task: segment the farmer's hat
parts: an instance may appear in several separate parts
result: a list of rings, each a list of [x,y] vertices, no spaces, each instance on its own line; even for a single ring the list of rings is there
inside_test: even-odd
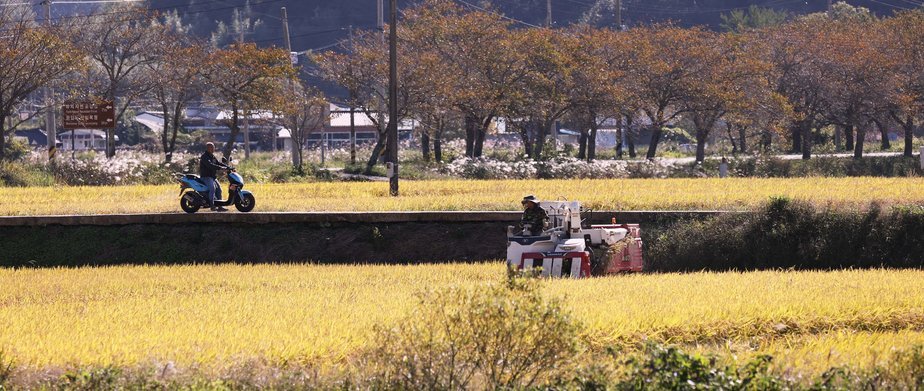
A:
[[[522,199],[521,204],[526,204],[527,202],[531,202],[538,205],[540,202],[540,200],[533,195],[527,195]]]

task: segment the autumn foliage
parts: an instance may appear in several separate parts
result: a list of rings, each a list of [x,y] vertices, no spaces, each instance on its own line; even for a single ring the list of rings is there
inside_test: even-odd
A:
[[[619,139],[627,139],[633,156],[637,136],[649,136],[647,158],[655,157],[665,128],[682,122],[697,144],[697,161],[705,159],[705,144],[716,131],[725,130],[737,151],[747,151],[754,142],[767,150],[774,141],[810,159],[813,145],[830,129],[846,141],[839,146],[862,156],[867,131],[880,130],[887,148],[889,127],[895,123],[905,129],[906,153],[910,156],[912,132],[924,112],[924,68],[919,66],[924,53],[924,11],[908,11],[880,21],[865,9],[837,3],[831,12],[761,23],[753,28],[742,25],[727,33],[667,24],[636,27],[622,32],[583,26],[561,29],[519,26],[490,9],[471,10],[448,0],[429,0],[404,11],[398,34],[401,56],[402,115],[436,123],[456,120],[465,133],[467,156],[481,157],[483,140],[496,119],[503,119],[508,131],[519,132],[525,154],[534,159],[546,158],[558,122],[581,131],[579,157],[594,160],[596,132],[604,121],[618,124]],[[386,82],[380,40],[363,38],[344,45],[344,50],[316,55],[322,76],[355,92],[353,105],[373,109]],[[441,128],[427,126],[423,132]]]

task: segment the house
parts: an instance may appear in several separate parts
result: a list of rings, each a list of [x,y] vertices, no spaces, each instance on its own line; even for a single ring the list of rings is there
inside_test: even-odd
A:
[[[102,130],[88,129],[74,129],[76,130],[65,131],[59,134],[58,137],[61,143],[61,149],[67,151],[74,150],[78,151],[93,150],[97,150],[102,151],[106,149],[106,132]],[[115,140],[118,141],[117,135]]]
[[[284,123],[272,112],[263,110],[254,112],[247,118],[250,135],[251,148],[255,150],[291,149],[291,131],[280,124]],[[221,143],[227,142],[230,137],[230,124],[232,120],[232,112],[213,107],[202,106],[189,108],[184,112],[183,127],[188,131],[205,131],[209,133],[213,141]],[[320,128],[310,130],[306,144],[310,146],[318,146],[322,141],[331,147],[350,145],[350,108],[346,105],[335,103],[329,103],[329,118]],[[362,110],[357,108],[352,115],[358,144],[375,142],[378,138],[378,129],[375,124]],[[161,113],[154,111],[141,111],[135,117],[135,121],[143,125],[155,133],[163,132],[163,118]],[[407,139],[412,137],[412,132],[417,124],[415,120],[406,120],[399,124],[399,139]],[[244,143],[243,128],[236,138],[234,143]]]
[[[16,130],[13,134],[13,140],[21,142],[32,148],[47,147],[47,135],[44,130],[37,128],[33,128],[34,129]]]

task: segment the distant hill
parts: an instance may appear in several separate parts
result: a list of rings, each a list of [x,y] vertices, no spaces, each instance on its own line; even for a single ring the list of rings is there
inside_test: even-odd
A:
[[[288,7],[293,48],[298,51],[328,46],[347,36],[350,24],[357,29],[370,29],[376,26],[376,5],[375,0],[181,0],[150,0],[150,7],[159,10],[177,10],[194,28],[196,34],[207,37],[216,29],[218,22],[231,23],[233,8],[249,6],[251,17],[263,21],[253,33],[244,38],[266,46],[283,46],[282,31],[279,19],[281,6]],[[827,0],[769,0],[749,1],[727,0],[623,0],[623,19],[628,24],[670,21],[686,26],[704,25],[717,29],[723,13],[754,4],[800,14],[820,11],[826,8]],[[546,0],[490,0],[490,4],[511,18],[523,21],[522,26],[544,24],[546,17]],[[585,17],[598,0],[552,0],[553,21],[556,26],[567,26]],[[912,7],[923,0],[858,0],[849,2],[853,5],[868,7],[879,15],[888,15],[897,10]],[[599,0],[599,14],[592,20],[599,25],[615,25],[612,4],[614,0]],[[86,5],[80,6],[57,4],[55,8],[55,15],[74,12],[87,12]],[[399,9],[411,5],[417,1],[399,0]],[[485,4],[478,0],[464,0],[470,4],[477,5]]]
[[[288,12],[292,45],[294,51],[319,50],[333,47],[348,36],[349,25],[358,30],[376,28],[376,0],[149,0],[149,8],[164,11],[177,11],[192,27],[194,33],[206,39],[218,28],[219,23],[232,24],[235,9],[243,10],[242,15],[261,22],[245,36],[245,40],[264,46],[283,46],[280,8],[284,6]],[[727,0],[622,0],[622,16],[625,24],[632,25],[670,21],[683,26],[704,25],[718,30],[722,14],[754,5],[801,14],[822,11],[827,7],[827,0],[765,0],[749,1]],[[583,20],[599,26],[615,26],[614,0],[552,0],[553,25],[563,27]],[[491,6],[516,21],[518,26],[543,25],[546,19],[546,0],[489,0]],[[895,11],[912,7],[923,0],[857,0],[848,2],[853,5],[867,7],[879,15],[889,15]],[[92,10],[91,5],[55,4],[53,12],[54,17],[77,13],[86,13]],[[486,4],[479,0],[456,0],[460,4],[475,8]],[[336,88],[314,80],[327,92],[335,96],[339,94]],[[418,0],[398,0],[399,9],[416,4]],[[384,4],[387,13],[388,0]]]

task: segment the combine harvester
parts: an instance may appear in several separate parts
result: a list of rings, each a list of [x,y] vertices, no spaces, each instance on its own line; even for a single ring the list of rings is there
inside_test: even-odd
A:
[[[550,217],[548,227],[538,236],[530,235],[528,226],[521,232],[515,232],[513,225],[507,228],[507,266],[525,271],[541,267],[541,275],[547,277],[562,277],[579,278],[631,272],[639,272],[643,270],[642,243],[639,226],[635,224],[616,224],[614,217],[612,225],[591,225],[586,229],[582,223],[580,202],[572,201],[544,201],[540,205]]]

